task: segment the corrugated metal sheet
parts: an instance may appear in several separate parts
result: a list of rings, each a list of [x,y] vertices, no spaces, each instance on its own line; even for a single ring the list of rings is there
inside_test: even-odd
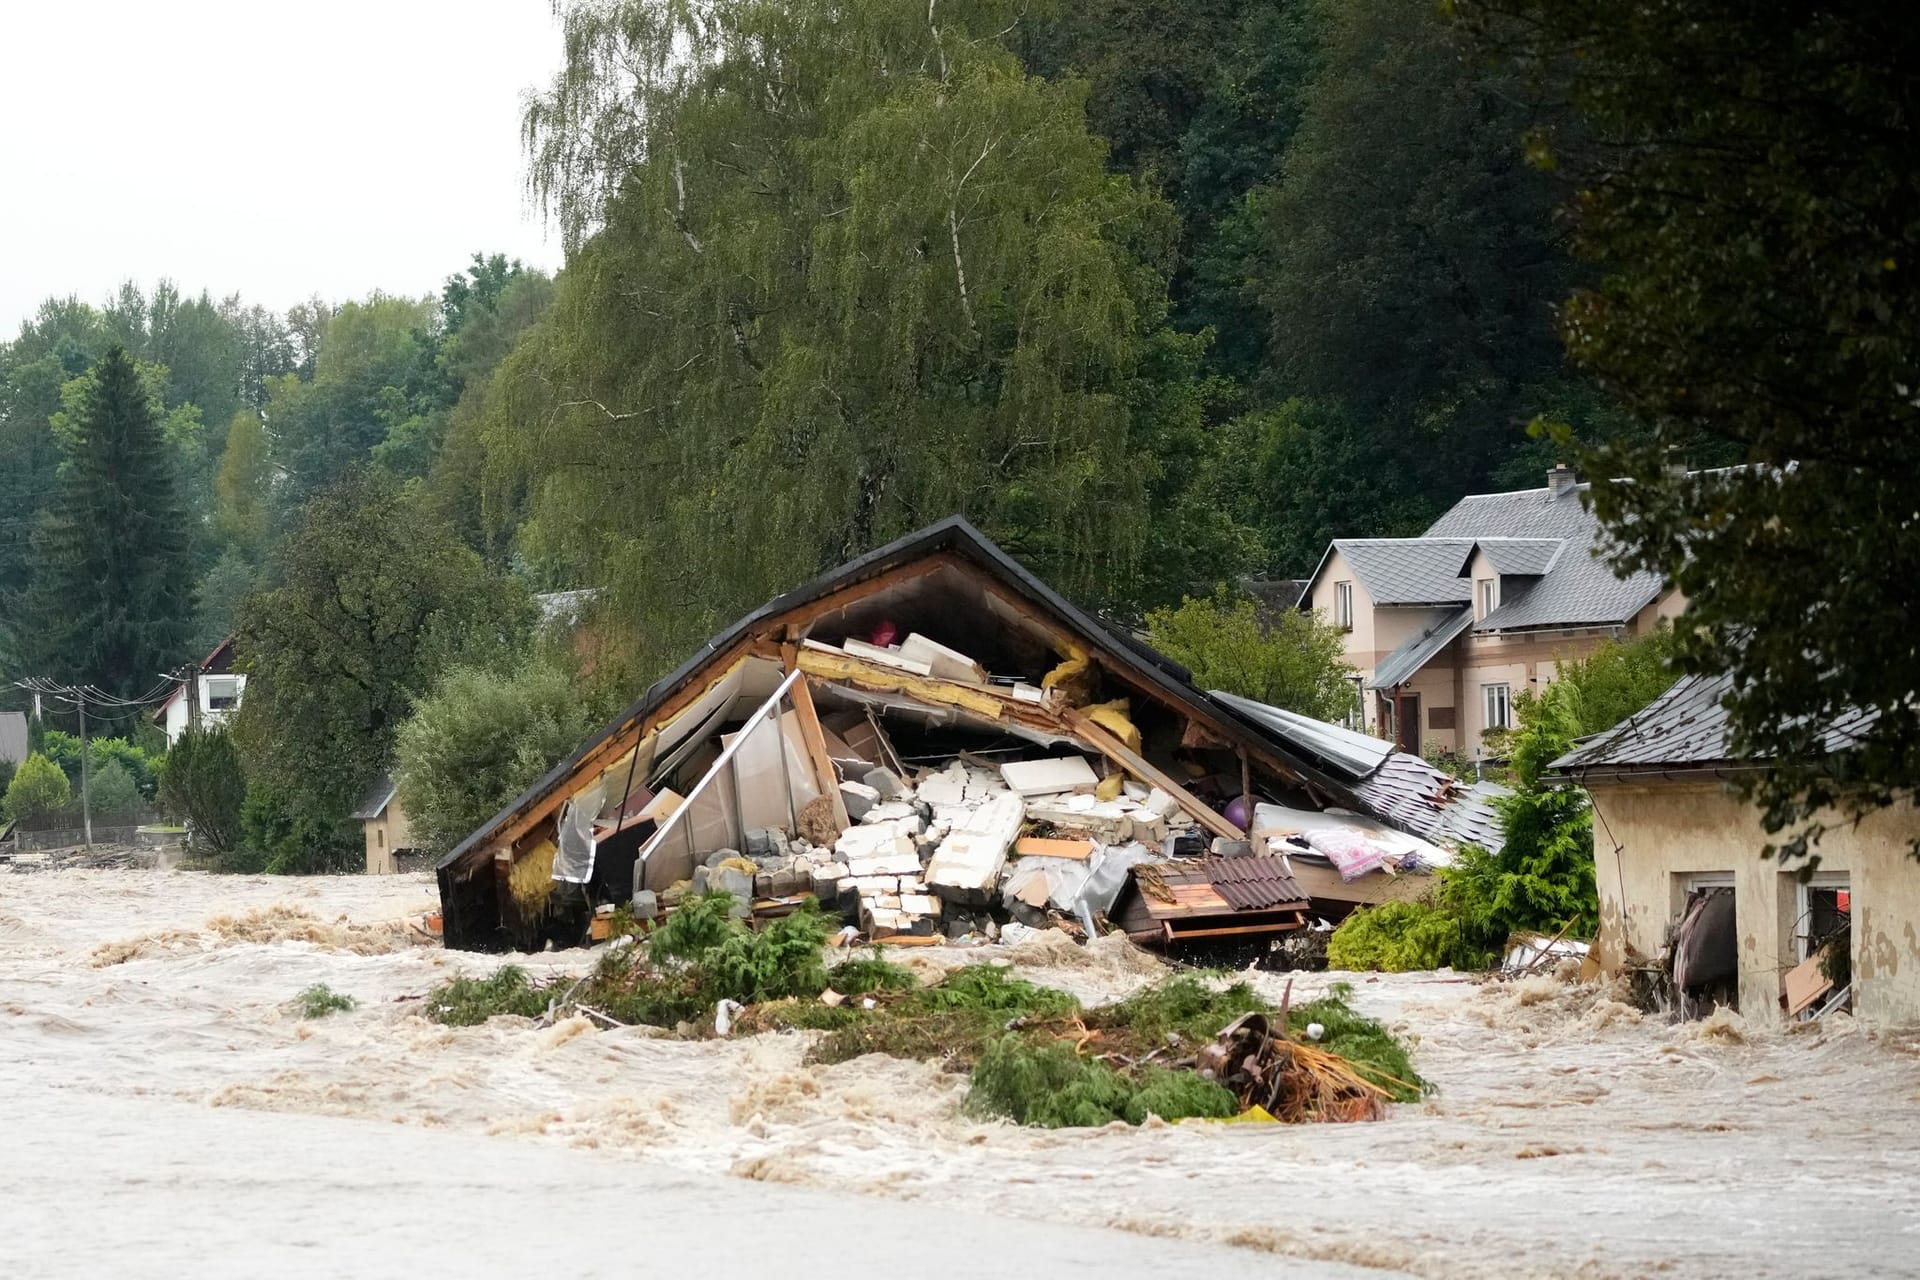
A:
[[[1339,775],[1349,779],[1361,778],[1375,770],[1393,751],[1392,744],[1346,728],[1215,689],[1208,696],[1244,718],[1276,735],[1293,749],[1305,753]]]
[[[1356,797],[1368,810],[1396,826],[1435,843],[1471,843],[1496,852],[1504,845],[1504,825],[1493,802],[1508,790],[1489,783],[1466,783],[1412,755],[1396,752],[1375,773],[1352,787]]]

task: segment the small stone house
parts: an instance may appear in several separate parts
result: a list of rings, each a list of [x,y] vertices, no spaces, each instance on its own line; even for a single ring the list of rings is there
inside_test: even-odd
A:
[[[1808,875],[1760,856],[1767,839],[1755,807],[1734,795],[1727,784],[1738,775],[1765,767],[1765,762],[1729,758],[1723,700],[1729,683],[1723,678],[1687,677],[1646,709],[1554,762],[1554,772],[1585,787],[1592,800],[1601,925],[1593,954],[1608,973],[1656,961],[1671,947],[1686,948],[1702,994],[1696,1012],[1716,1002],[1734,1004],[1745,1018],[1763,1021],[1805,1016],[1849,995],[1845,990],[1819,991],[1818,974],[1801,966],[1829,940],[1849,948],[1852,1007],[1862,1016],[1888,1025],[1920,1021],[1920,870],[1909,855],[1910,842],[1920,835],[1920,815],[1908,800],[1855,823],[1837,822],[1817,844],[1818,864]],[[1858,717],[1829,730],[1829,750],[1844,750],[1864,721]]]
[[[366,871],[370,874],[393,874],[403,869],[402,859],[413,852],[407,816],[398,799],[396,785],[389,775],[383,774],[371,784],[355,811],[349,817],[363,825],[366,856]]]
[[[1585,657],[1608,640],[1643,634],[1683,610],[1684,598],[1655,575],[1641,572],[1620,580],[1601,557],[1605,545],[1599,522],[1581,499],[1587,487],[1562,465],[1548,473],[1546,488],[1464,497],[1419,537],[1339,539],[1330,544],[1299,602],[1345,632],[1345,659],[1355,669],[1362,707],[1349,726],[1392,741],[1409,754],[1439,748],[1477,759],[1488,754],[1485,734],[1513,727],[1515,702],[1522,693],[1552,683],[1560,663]]]

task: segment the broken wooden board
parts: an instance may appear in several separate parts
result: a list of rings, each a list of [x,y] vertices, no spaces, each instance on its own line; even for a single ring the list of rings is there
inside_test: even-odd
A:
[[[1159,789],[1176,800],[1183,809],[1203,826],[1217,835],[1236,840],[1245,838],[1244,832],[1189,792],[1169,775],[1126,746],[1105,729],[1074,709],[1066,708],[1061,715],[1076,735],[1142,782]]]
[[[1038,837],[1020,837],[1013,847],[1014,854],[1023,857],[1053,857],[1087,861],[1099,846],[1090,839],[1054,839]]]
[[[1826,951],[1824,947],[1783,975],[1788,1017],[1793,1017],[1812,1005],[1832,990],[1834,984],[1821,970]]]

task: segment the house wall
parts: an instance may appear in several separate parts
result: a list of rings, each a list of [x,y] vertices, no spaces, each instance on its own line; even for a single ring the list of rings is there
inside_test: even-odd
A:
[[[397,871],[394,852],[411,848],[411,837],[407,817],[396,795],[377,818],[363,821],[366,856],[366,871],[371,874],[391,874]]]
[[[209,726],[226,723],[244,699],[244,691],[247,679],[243,673],[228,671],[203,672],[197,679],[202,725]],[[174,744],[191,723],[190,707],[185,697],[175,697],[166,704],[163,726],[169,745]],[[236,690],[234,704],[229,708],[214,708],[211,704],[210,682],[215,679],[234,681]]]
[[[1462,701],[1458,749],[1471,758],[1487,755],[1484,736],[1487,729],[1483,685],[1506,682],[1515,703],[1524,692],[1536,692],[1552,683],[1563,663],[1587,657],[1615,635],[1613,628],[1584,630],[1487,634],[1465,633],[1448,651],[1461,670]]]
[[[1603,969],[1615,973],[1631,958],[1648,961],[1659,955],[1669,926],[1683,904],[1686,875],[1732,872],[1739,951],[1739,997],[1742,1016],[1759,1021],[1781,1021],[1782,975],[1799,960],[1791,941],[1800,910],[1796,876],[1758,853],[1768,840],[1753,806],[1732,796],[1719,781],[1654,780],[1589,785],[1595,808],[1596,875],[1602,918],[1594,949]],[[1908,842],[1920,835],[1920,813],[1909,803],[1874,814],[1857,825],[1838,824],[1818,845],[1821,871],[1848,872],[1851,898],[1855,1008],[1861,1016],[1887,1025],[1920,1022],[1920,879],[1907,855]]]

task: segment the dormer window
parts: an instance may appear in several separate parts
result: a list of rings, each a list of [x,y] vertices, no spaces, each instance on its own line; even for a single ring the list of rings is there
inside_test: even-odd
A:
[[[1343,630],[1352,631],[1353,621],[1352,581],[1339,581],[1334,584],[1334,624]]]
[[[1500,603],[1500,581],[1498,577],[1476,579],[1476,620],[1483,620],[1498,608]]]

